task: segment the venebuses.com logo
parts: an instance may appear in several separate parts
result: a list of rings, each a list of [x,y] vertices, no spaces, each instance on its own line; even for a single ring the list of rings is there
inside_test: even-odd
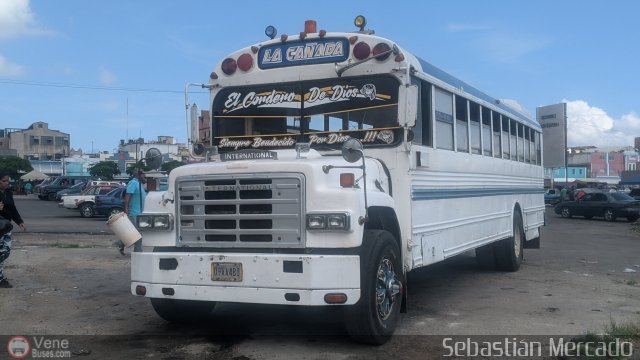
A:
[[[33,336],[29,337],[23,336],[13,336],[8,341],[6,345],[6,350],[9,356],[14,359],[37,358],[70,358],[72,354],[70,350],[69,340],[67,339],[54,338],[43,336]]]
[[[21,359],[25,358],[29,355],[31,347],[29,341],[26,337],[22,336],[13,336],[8,342],[6,346],[7,352],[12,358]]]

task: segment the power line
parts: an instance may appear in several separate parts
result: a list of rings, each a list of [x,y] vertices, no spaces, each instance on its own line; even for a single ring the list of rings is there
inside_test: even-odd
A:
[[[50,82],[43,82],[20,80],[4,79],[0,79],[0,83],[17,85],[32,86],[48,87],[61,88],[84,89],[94,90],[115,91],[138,92],[165,93],[170,93],[183,94],[184,91],[141,88],[133,88],[117,87],[93,85],[81,84],[70,84]]]

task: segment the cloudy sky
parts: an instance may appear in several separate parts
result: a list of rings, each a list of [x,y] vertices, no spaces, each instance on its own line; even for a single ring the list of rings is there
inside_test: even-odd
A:
[[[37,121],[47,122],[51,128],[71,134],[71,146],[86,151],[110,151],[116,148],[120,139],[142,137],[148,140],[161,135],[170,135],[185,143],[187,137],[183,90],[187,82],[206,82],[213,67],[229,53],[237,49],[266,39],[263,28],[274,24],[281,33],[296,34],[303,29],[304,19],[316,19],[319,28],[331,31],[352,31],[354,15],[364,14],[377,35],[391,39],[409,51],[497,98],[515,100],[533,115],[537,106],[568,102],[569,146],[587,145],[604,146],[633,145],[633,138],[640,135],[640,103],[636,88],[640,81],[637,15],[640,11],[640,2],[633,0],[555,0],[519,1],[505,0],[393,1],[245,1],[240,3],[199,0],[122,0],[100,1],[74,0],[0,0],[0,128],[25,128]]]

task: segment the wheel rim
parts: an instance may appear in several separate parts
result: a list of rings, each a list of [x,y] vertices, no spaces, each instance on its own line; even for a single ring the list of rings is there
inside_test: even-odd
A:
[[[570,210],[566,207],[562,209],[562,216],[565,217],[569,217],[570,213]]]
[[[395,273],[392,261],[388,258],[384,258],[380,263],[377,271],[376,292],[376,304],[378,315],[382,320],[386,320],[391,315],[393,307],[396,301],[397,295],[401,293],[402,288],[402,284]]]
[[[522,232],[519,226],[517,226],[514,235],[514,253],[516,258],[518,258],[521,256],[521,252],[522,246],[521,248],[522,240]]]
[[[82,208],[82,212],[86,217],[90,217],[92,215],[92,211],[88,206],[87,208],[86,206]]]
[[[605,220],[609,221],[613,218],[613,214],[612,210],[608,209],[606,210],[605,211],[605,215],[604,213]]]

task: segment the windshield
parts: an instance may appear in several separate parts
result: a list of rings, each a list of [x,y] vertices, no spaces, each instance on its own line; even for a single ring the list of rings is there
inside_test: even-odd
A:
[[[243,87],[227,88],[220,91],[214,100],[212,109],[214,145],[218,146],[222,152],[248,148],[293,148],[297,142],[309,142],[313,148],[339,148],[343,142],[352,137],[360,139],[364,145],[397,145],[401,139],[402,130],[398,124],[398,91],[399,83],[391,77],[336,79],[318,81]]]
[[[614,193],[610,193],[610,194],[613,198],[617,200],[628,201],[634,201],[635,199],[627,194],[626,193],[616,192]]]

